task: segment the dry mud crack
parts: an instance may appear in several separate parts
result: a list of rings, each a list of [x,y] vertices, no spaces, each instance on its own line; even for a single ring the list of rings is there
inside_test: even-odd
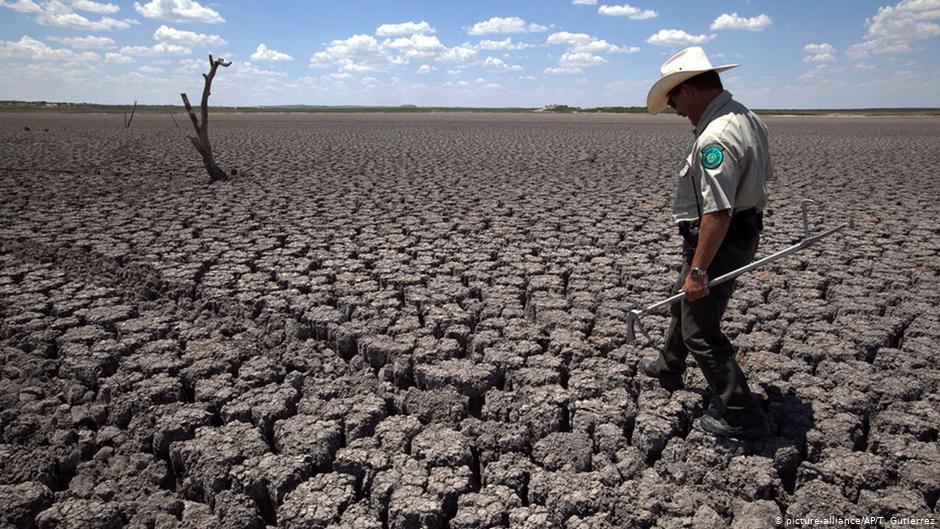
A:
[[[0,527],[91,528],[662,528],[775,527],[777,518],[878,516],[936,520],[940,490],[940,362],[935,354],[940,333],[940,185],[929,169],[940,165],[936,120],[768,118],[777,171],[760,254],[780,249],[800,238],[798,199],[812,197],[821,205],[812,215],[817,229],[854,219],[852,230],[741,280],[726,321],[744,367],[772,422],[772,437],[749,443],[715,440],[696,425],[711,404],[703,378],[690,368],[685,390],[669,394],[635,368],[659,344],[626,344],[626,311],[666,295],[680,260],[668,213],[676,163],[689,138],[687,123],[666,117],[519,115],[225,115],[217,119],[217,159],[239,176],[211,187],[178,130],[162,116],[138,116],[131,130],[111,116],[4,115],[0,123]],[[660,340],[667,321],[661,314],[647,319],[652,335]]]

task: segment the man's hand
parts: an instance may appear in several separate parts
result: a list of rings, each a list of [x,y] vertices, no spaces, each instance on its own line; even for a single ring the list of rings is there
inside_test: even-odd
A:
[[[697,247],[691,263],[691,267],[696,267],[702,270],[707,270],[728,230],[731,219],[731,210],[724,210],[719,212],[706,213],[702,218],[699,233]],[[696,279],[688,275],[684,282],[683,289],[689,302],[693,302],[704,297],[709,294],[707,274],[703,274],[701,278]]]
[[[682,290],[686,293],[686,299],[690,302],[694,302],[702,298],[706,297],[709,293],[708,283],[709,279],[706,274],[702,275],[699,279],[695,279],[689,274],[685,279]]]

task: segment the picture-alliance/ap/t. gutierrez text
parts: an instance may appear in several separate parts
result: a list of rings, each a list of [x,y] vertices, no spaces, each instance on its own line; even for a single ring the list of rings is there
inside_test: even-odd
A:
[[[887,517],[883,516],[845,517],[831,515],[826,518],[812,518],[806,517],[788,518],[776,517],[775,522],[786,527],[805,527],[809,526],[838,527],[865,527],[882,526],[886,524],[890,527],[937,527],[937,519],[930,517],[923,518],[896,516]]]

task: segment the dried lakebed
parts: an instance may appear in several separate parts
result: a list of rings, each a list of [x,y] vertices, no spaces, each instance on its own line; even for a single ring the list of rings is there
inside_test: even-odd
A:
[[[676,167],[691,134],[679,117],[519,115],[226,115],[211,119],[210,132],[219,165],[239,172],[231,181],[209,185],[197,154],[167,115],[140,115],[126,131],[119,116],[22,114],[0,117],[0,526],[51,528],[578,528],[751,528],[776,526],[776,519],[883,517],[936,520],[940,487],[940,371],[936,348],[940,335],[940,193],[937,119],[767,118],[777,172],[759,255],[784,248],[800,238],[799,198],[816,199],[811,218],[816,231],[852,219],[854,228],[741,280],[726,319],[743,365],[772,422],[773,436],[751,443],[715,440],[696,425],[712,403],[698,369],[689,369],[685,390],[669,393],[635,370],[640,357],[657,353],[667,321],[662,314],[646,318],[654,343],[626,344],[626,311],[666,296],[681,259],[669,216]]]

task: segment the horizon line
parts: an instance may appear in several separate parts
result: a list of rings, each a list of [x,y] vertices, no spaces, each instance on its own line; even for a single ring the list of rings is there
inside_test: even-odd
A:
[[[542,110],[559,113],[585,111],[603,112],[605,108],[612,112],[646,113],[646,106],[616,105],[604,105],[589,107],[574,106],[560,103],[537,106],[475,106],[403,104],[393,105],[346,104],[330,105],[299,103],[289,104],[259,105],[209,105],[209,108],[225,111],[282,109],[283,110],[307,110],[311,111],[337,109],[387,109],[412,111],[431,110],[444,110],[535,111]],[[184,105],[169,104],[135,103],[122,104],[40,100],[36,101],[16,100],[0,100],[0,112],[20,109],[37,110],[45,110],[68,109],[79,110],[83,107],[95,108],[101,111],[129,111],[135,106],[140,110],[161,110],[178,109],[181,113],[186,113]],[[753,112],[882,112],[886,111],[901,112],[940,112],[940,107],[899,107],[886,106],[882,107],[798,107],[752,108]]]

